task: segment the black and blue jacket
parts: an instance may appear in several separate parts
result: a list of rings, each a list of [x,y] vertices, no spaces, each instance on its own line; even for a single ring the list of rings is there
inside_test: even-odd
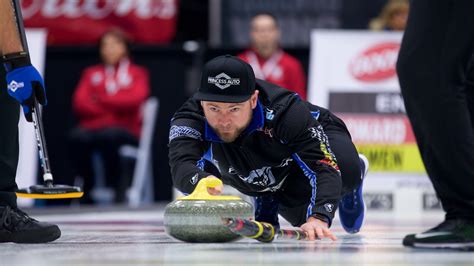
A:
[[[324,122],[331,116],[328,110],[313,105],[300,99],[299,95],[262,80],[256,80],[259,97],[251,122],[246,130],[233,143],[224,143],[207,123],[200,103],[191,97],[175,114],[172,120],[169,137],[169,158],[174,186],[184,193],[192,193],[199,179],[212,175],[220,178],[224,183],[232,186],[244,194],[258,198],[277,193],[284,193],[285,185],[293,182],[287,181],[298,175],[304,175],[302,186],[310,186],[311,192],[306,201],[308,205],[307,216],[323,217],[330,225],[341,196],[341,178],[336,159],[329,146],[328,139],[323,129]],[[322,207],[330,203],[335,208],[329,209]],[[262,212],[258,208],[258,203],[256,213]]]

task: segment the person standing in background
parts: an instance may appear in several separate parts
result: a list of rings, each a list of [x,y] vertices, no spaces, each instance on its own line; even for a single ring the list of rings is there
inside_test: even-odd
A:
[[[403,245],[418,248],[445,248],[474,250],[474,160],[474,106],[472,86],[468,86],[472,73],[468,73],[468,63],[474,49],[474,0],[448,0],[444,1],[412,0],[410,4],[410,12],[397,63],[397,71],[407,112],[414,131],[419,149],[429,177],[446,213],[444,221],[437,226],[423,233],[407,235],[403,240]]]
[[[254,71],[256,78],[268,81],[277,85],[295,92],[304,100],[306,100],[306,78],[300,62],[294,57],[285,52],[279,45],[280,36],[281,35],[276,17],[268,13],[260,13],[253,17],[250,24],[250,31],[251,47],[237,56],[251,65]]]
[[[12,1],[2,0],[0,4],[0,52],[3,66],[0,72],[1,81],[0,98],[0,123],[2,127],[0,131],[0,243],[6,242],[23,243],[44,243],[53,241],[60,237],[61,231],[57,225],[37,221],[19,209],[17,205],[17,198],[15,192],[18,188],[15,179],[19,152],[18,133],[19,111],[19,102],[22,106],[26,119],[31,122],[31,109],[36,98],[41,105],[46,105],[46,95],[43,79],[34,66],[31,65],[29,54],[25,50],[22,45]]]
[[[119,154],[119,148],[123,145],[137,145],[141,126],[141,107],[149,95],[149,75],[146,69],[131,62],[129,55],[128,39],[123,31],[114,28],[102,36],[99,43],[99,47],[102,63],[85,69],[73,97],[73,110],[79,120],[79,126],[71,132],[71,152],[76,175],[83,177],[85,196],[82,203],[91,203],[90,192],[94,184],[94,179],[91,162],[92,153],[98,152],[103,158],[107,185],[115,187],[115,202],[123,202],[124,196],[123,185],[119,177],[122,176]]]

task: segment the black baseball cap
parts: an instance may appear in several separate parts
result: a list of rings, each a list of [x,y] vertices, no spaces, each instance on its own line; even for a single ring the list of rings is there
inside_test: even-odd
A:
[[[197,93],[194,94],[194,98],[198,100],[218,102],[222,102],[237,103],[247,101],[255,91],[255,76],[253,70],[249,64],[236,57],[229,55],[223,55],[215,58],[207,62],[205,65],[202,73],[200,86]]]

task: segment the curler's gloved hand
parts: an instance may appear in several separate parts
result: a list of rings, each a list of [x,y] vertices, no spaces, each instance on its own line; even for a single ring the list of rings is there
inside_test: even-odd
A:
[[[32,116],[31,111],[34,105],[35,99],[42,105],[46,105],[47,101],[44,81],[42,77],[35,67],[31,65],[30,59],[28,53],[20,53],[10,54],[3,56],[3,63],[6,70],[6,74],[7,88],[9,95],[16,99],[21,104],[27,121],[32,122]]]

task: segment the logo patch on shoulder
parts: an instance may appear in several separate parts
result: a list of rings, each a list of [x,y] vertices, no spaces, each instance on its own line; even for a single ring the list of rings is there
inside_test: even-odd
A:
[[[270,108],[265,108],[265,115],[266,119],[271,121],[272,120],[274,119],[275,113],[274,115],[274,110],[268,109]]]

